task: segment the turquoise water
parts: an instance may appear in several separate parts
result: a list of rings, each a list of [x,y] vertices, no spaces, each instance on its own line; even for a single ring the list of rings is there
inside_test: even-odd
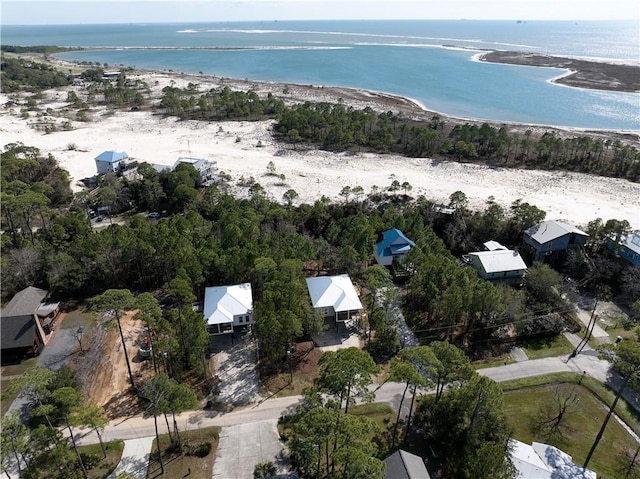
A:
[[[193,73],[201,72],[218,76],[319,85],[344,86],[382,91],[413,98],[429,109],[450,115],[481,119],[597,129],[640,130],[640,94],[608,92],[570,88],[549,83],[550,79],[563,74],[564,70],[472,62],[473,48],[512,50],[639,62],[638,23],[632,22],[535,22],[520,23],[503,21],[306,21],[302,22],[259,22],[195,24],[25,26],[3,26],[2,44],[114,47],[114,49],[64,53],[56,56],[64,59],[126,65]],[[177,50],[121,49],[117,47],[224,47],[230,50]]]

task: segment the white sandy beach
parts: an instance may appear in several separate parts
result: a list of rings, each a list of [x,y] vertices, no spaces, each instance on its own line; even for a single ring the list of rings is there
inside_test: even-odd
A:
[[[163,118],[147,112],[116,112],[108,115],[103,111],[94,111],[90,122],[72,122],[73,129],[45,134],[28,125],[35,120],[20,117],[19,106],[7,106],[8,96],[0,95],[0,134],[3,146],[14,141],[36,147],[44,154],[52,153],[71,174],[73,190],[82,188],[76,181],[96,173],[94,158],[105,150],[126,151],[131,158],[152,163],[171,165],[181,156],[204,158],[216,161],[219,169],[231,175],[235,183],[240,177],[254,177],[274,199],[281,200],[284,192],[292,187],[299,195],[296,203],[312,202],[324,195],[335,201],[342,201],[338,194],[344,186],[362,186],[367,194],[373,186],[385,189],[394,179],[412,184],[411,196],[424,195],[428,198],[447,203],[450,194],[460,189],[467,195],[471,208],[482,209],[490,196],[506,207],[519,198],[547,211],[547,219],[561,219],[581,226],[596,218],[627,220],[634,229],[640,229],[640,184],[622,180],[575,173],[492,168],[478,165],[434,161],[430,159],[365,153],[353,155],[339,154],[322,151],[299,151],[289,145],[277,143],[270,133],[272,122],[213,122],[179,121],[175,118]],[[145,73],[142,77],[157,91],[177,76],[159,73]],[[276,179],[265,175],[270,160],[275,164],[277,173],[286,175],[285,186],[276,185]],[[336,94],[318,88],[308,100],[325,100]],[[275,95],[282,86],[252,83],[257,92],[271,90]],[[58,101],[47,106],[60,109],[66,98],[66,90],[50,98]],[[175,81],[177,86],[185,85],[190,78]],[[76,150],[69,149],[69,144],[75,144]],[[354,106],[362,107],[362,103],[355,102]],[[231,80],[224,81],[233,88]]]

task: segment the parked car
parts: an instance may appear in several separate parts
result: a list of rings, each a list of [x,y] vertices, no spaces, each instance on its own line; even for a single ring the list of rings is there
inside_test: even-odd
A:
[[[148,214],[148,218],[156,219],[160,218],[160,213],[158,212],[151,212]]]

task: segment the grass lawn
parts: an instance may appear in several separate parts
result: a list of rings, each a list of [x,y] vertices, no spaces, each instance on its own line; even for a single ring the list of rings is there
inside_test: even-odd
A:
[[[117,466],[120,461],[124,447],[124,441],[113,441],[104,444],[107,455],[107,457],[103,459],[103,454],[99,444],[85,446],[81,446],[78,448],[82,456],[83,455],[90,455],[99,458],[99,462],[93,467],[87,469],[89,479],[99,479],[106,478]]]
[[[509,424],[514,428],[513,438],[529,444],[533,441],[544,442],[555,446],[572,456],[575,464],[582,465],[607,413],[607,407],[599,401],[589,389],[574,383],[556,383],[505,391],[504,396]],[[635,450],[637,444],[632,437],[613,417],[609,422],[603,437],[590,462],[589,468],[597,472],[600,478],[619,478],[620,455],[627,451]],[[541,422],[539,415],[544,409],[553,406],[552,396],[556,387],[561,395],[574,392],[578,395],[578,403],[565,417],[567,427],[562,436],[548,438],[539,426]]]
[[[183,445],[183,453],[178,453],[172,450],[169,435],[160,435],[160,442],[163,453],[164,475],[161,475],[160,464],[157,457],[157,443],[154,439],[147,477],[150,479],[159,477],[170,478],[208,479],[212,478],[215,455],[218,446],[220,427],[215,427],[206,428],[187,431],[180,431],[180,435]],[[204,443],[211,443],[211,450],[205,455],[192,455],[188,453]]]
[[[349,414],[356,416],[365,416],[372,420],[383,429],[387,428],[388,424],[392,423],[395,419],[396,414],[387,403],[371,403],[369,404],[364,404],[352,406],[349,409]]]
[[[492,357],[488,359],[478,360],[472,362],[472,367],[476,370],[487,368],[502,366],[516,362],[510,354],[506,353],[499,356]]]
[[[525,351],[529,359],[538,359],[548,357],[560,356],[564,355],[568,356],[574,349],[571,343],[561,334],[554,337],[524,341],[520,345]]]
[[[627,318],[610,317],[604,316],[603,318],[599,318],[598,325],[608,334],[612,341],[613,341],[619,336],[625,339],[631,339],[635,340],[639,338],[637,334],[638,328],[637,323]]]

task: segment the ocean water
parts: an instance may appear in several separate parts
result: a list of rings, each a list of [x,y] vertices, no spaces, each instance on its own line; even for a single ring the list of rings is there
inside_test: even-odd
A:
[[[556,55],[640,63],[639,26],[637,22],[557,22],[461,21],[311,21],[169,24],[30,26],[2,26],[2,44],[100,47],[102,49],[56,54],[62,59],[104,63],[257,80],[361,88],[387,92],[412,98],[431,110],[454,116],[487,120],[595,129],[640,130],[640,94],[577,89],[550,83],[551,79],[567,72],[559,69],[492,64],[474,61],[475,49],[518,50]]]

